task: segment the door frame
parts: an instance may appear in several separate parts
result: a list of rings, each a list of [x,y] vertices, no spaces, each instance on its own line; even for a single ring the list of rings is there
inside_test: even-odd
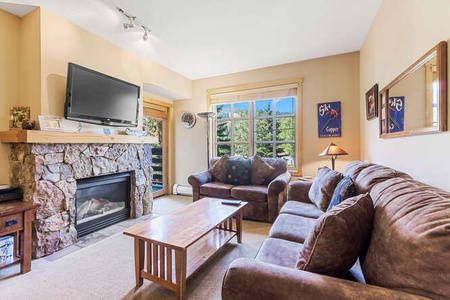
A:
[[[173,149],[173,130],[170,125],[173,119],[173,105],[174,104],[146,97],[143,102],[143,115],[163,119],[163,140],[162,144],[163,160],[163,190],[153,193],[153,196],[156,197],[161,196],[165,194],[172,194],[172,188],[174,180],[173,177]]]

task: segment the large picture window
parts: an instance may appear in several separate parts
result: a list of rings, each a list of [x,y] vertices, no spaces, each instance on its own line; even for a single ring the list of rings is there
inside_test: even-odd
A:
[[[268,89],[248,90],[240,92],[225,93],[211,96],[211,103],[212,109],[216,114],[213,124],[212,136],[213,144],[213,156],[221,156],[225,154],[242,156],[247,158],[256,154],[262,157],[282,158],[287,161],[289,169],[296,170],[298,166],[298,137],[297,126],[299,121],[297,89],[293,89],[291,85],[276,89],[272,88]]]

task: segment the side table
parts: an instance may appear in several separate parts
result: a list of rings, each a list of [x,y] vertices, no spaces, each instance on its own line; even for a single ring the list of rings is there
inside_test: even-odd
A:
[[[14,238],[14,257],[12,262],[6,263],[0,263],[0,269],[14,263],[20,262],[20,271],[23,275],[31,270],[32,237],[32,223],[35,218],[35,213],[40,204],[30,203],[19,200],[14,200],[12,201],[0,202],[0,237],[8,235],[12,235]]]

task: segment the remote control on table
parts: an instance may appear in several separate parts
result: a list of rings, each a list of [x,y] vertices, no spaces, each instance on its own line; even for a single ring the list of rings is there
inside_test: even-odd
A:
[[[222,200],[221,202],[222,204],[231,205],[240,205],[241,201],[239,200]]]

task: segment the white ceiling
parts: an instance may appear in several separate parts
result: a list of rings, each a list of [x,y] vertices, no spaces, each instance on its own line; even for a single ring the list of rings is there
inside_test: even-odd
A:
[[[155,61],[190,79],[198,79],[315,58],[350,52],[359,50],[366,36],[382,0],[126,0],[79,0],[75,1],[59,0],[33,0],[9,1],[0,2],[0,8],[21,15],[26,14],[30,8],[15,4],[41,6],[106,39],[138,55]],[[148,42],[142,40],[143,30],[132,29],[126,32],[122,25],[125,20],[115,7],[119,7],[135,17],[152,30]]]

